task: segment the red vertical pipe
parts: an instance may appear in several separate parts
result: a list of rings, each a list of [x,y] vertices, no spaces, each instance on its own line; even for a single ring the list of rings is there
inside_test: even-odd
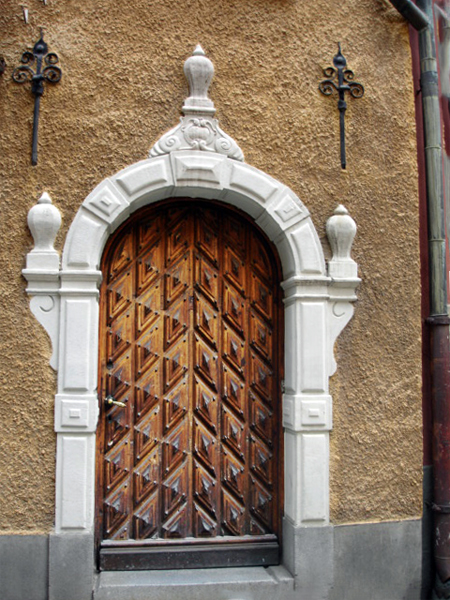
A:
[[[433,436],[434,494],[432,507],[435,513],[435,524],[434,553],[436,570],[442,582],[450,581],[450,412],[447,400],[450,398],[450,382],[449,327],[450,321],[447,316],[433,316],[426,320],[431,327],[431,347],[432,357],[431,370],[433,409]]]

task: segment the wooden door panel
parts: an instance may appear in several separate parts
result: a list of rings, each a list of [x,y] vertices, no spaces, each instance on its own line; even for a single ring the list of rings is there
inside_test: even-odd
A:
[[[100,385],[102,400],[108,396],[126,406],[102,403],[98,441],[97,533],[101,568],[162,568],[189,563],[178,553],[170,554],[170,544],[187,544],[207,567],[207,555],[194,541],[200,539],[223,549],[225,564],[242,556],[242,564],[267,564],[277,556],[275,541],[280,532],[281,502],[281,441],[279,434],[281,369],[278,349],[282,330],[279,291],[279,272],[271,248],[251,224],[230,210],[191,201],[142,210],[121,228],[109,244],[103,262],[104,281],[101,292]],[[122,552],[123,547],[141,548],[137,554]],[[242,544],[232,554],[230,539]],[[219,554],[214,555],[214,565],[220,564]],[[246,543],[251,550],[252,556],[245,554]],[[254,543],[263,545],[255,552]]]

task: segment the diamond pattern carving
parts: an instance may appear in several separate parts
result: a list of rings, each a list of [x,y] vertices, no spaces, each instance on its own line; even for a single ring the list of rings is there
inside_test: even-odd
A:
[[[218,526],[217,522],[213,519],[207,514],[197,505],[195,505],[194,510],[194,529],[195,537],[199,537],[203,538],[214,537],[217,535],[217,530]]]
[[[157,490],[159,475],[159,452],[156,450],[145,456],[141,463],[137,464],[134,473],[134,506],[140,506],[143,500],[147,497],[150,492]]]
[[[273,382],[273,373],[271,369],[256,356],[252,353],[250,362],[251,372],[251,383],[252,387],[268,404],[272,404]]]
[[[240,532],[245,528],[243,527],[245,520],[245,511],[243,506],[223,489],[222,492],[223,518],[222,525],[225,535],[240,535]]]
[[[121,528],[127,521],[129,516],[128,507],[128,489],[129,487],[127,483],[122,483],[111,495],[105,498],[104,507],[104,526],[107,537],[117,539],[118,532],[121,538],[124,534],[123,531],[119,531]]]
[[[186,297],[182,297],[172,306],[167,310],[164,319],[165,328],[164,331],[164,337],[166,348],[170,347],[175,343],[179,336],[183,334],[188,327],[188,305]]]
[[[231,448],[243,461],[245,460],[244,435],[245,428],[242,421],[235,417],[232,412],[223,407],[222,413],[222,430],[223,434],[222,439],[224,443],[224,452]]]
[[[197,461],[194,466],[194,497],[197,503],[201,504],[206,511],[215,517],[217,513],[217,488],[216,479],[208,473]]]
[[[217,390],[218,374],[218,368],[217,363],[218,357],[217,353],[203,342],[199,337],[195,336],[196,346],[196,353],[195,357],[196,359],[195,370],[210,387],[215,391]]]
[[[187,219],[182,219],[178,224],[172,225],[167,237],[167,251],[166,262],[167,264],[174,263],[179,257],[190,245],[190,230],[191,222]]]
[[[166,280],[165,300],[167,306],[175,300],[178,296],[184,292],[188,285],[191,263],[189,254],[186,254],[181,260],[168,270],[165,276]]]
[[[131,362],[130,357],[130,353],[128,353],[124,354],[114,363],[110,357],[108,364],[113,366],[108,370],[107,377],[107,393],[112,396],[117,400],[125,401],[121,398],[128,392],[132,378]]]
[[[271,469],[273,454],[254,436],[250,436],[250,455],[251,471],[259,476],[262,482],[265,482],[268,488],[272,488],[272,469]]]
[[[135,409],[136,417],[146,414],[147,411],[158,403],[160,396],[159,397],[161,386],[161,368],[156,367],[146,372],[143,381],[135,386]],[[155,410],[159,410],[159,406],[156,406]]]
[[[195,261],[195,287],[207,298],[214,308],[218,309],[218,279],[217,272],[208,264],[206,260],[199,255],[197,255]]]
[[[157,537],[159,518],[159,502],[158,495],[156,492],[149,500],[139,507],[139,509],[135,511],[133,520],[134,522],[134,529],[137,539],[145,539]]]
[[[252,347],[257,350],[260,354],[267,362],[271,361],[273,353],[272,330],[268,324],[256,314],[252,311],[250,322],[250,342]]]
[[[183,338],[178,345],[167,351],[164,361],[164,371],[165,391],[173,387],[188,369],[187,364],[187,338]]]
[[[233,331],[224,324],[223,331],[223,357],[229,365],[233,366],[239,374],[239,375],[244,376],[244,369],[246,361],[245,358],[245,345],[243,340]]]
[[[271,528],[272,522],[273,508],[272,503],[273,497],[265,488],[255,481],[251,487],[251,498],[250,502],[251,506],[251,511],[253,515],[258,521],[264,525],[266,529],[265,533]]]
[[[141,210],[120,230],[104,255],[101,324],[104,340],[101,344],[101,398],[111,395],[126,406],[110,405],[101,407],[101,432],[99,436],[99,494],[98,511],[99,533],[102,540],[178,540],[195,537],[207,540],[222,536],[259,536],[278,531],[280,464],[277,427],[279,409],[276,352],[278,319],[275,264],[270,247],[248,223],[227,210],[197,202],[174,202],[169,205]]]
[[[223,295],[224,301],[224,311],[223,316],[225,321],[230,324],[242,335],[244,335],[245,319],[245,305],[241,296],[234,288],[228,285],[224,285],[224,291]]]
[[[159,242],[158,242],[143,255],[137,262],[137,288],[139,292],[147,288],[154,281],[158,278],[163,267],[163,256],[159,249]]]
[[[124,353],[131,344],[133,339],[133,327],[131,315],[129,311],[118,317],[114,329],[109,327],[107,335],[107,352],[109,357],[113,362],[119,356]]]
[[[224,472],[222,481],[227,485],[228,489],[234,493],[241,502],[244,502],[245,487],[244,466],[239,463],[230,453],[225,451],[224,454],[224,462],[223,460],[224,467],[223,472]]]
[[[238,250],[238,253],[245,254],[246,246],[246,240],[248,236],[244,222],[231,216],[222,223],[225,236],[225,240],[226,244]]]
[[[216,350],[218,341],[218,330],[217,313],[211,308],[210,304],[198,296],[194,296],[195,302],[195,324],[196,330],[200,332],[210,346]]]
[[[211,219],[208,211],[203,211],[200,218],[197,218],[195,223],[196,231],[196,245],[204,256],[215,266],[217,266],[219,253],[218,250],[218,226],[217,219]]]
[[[187,525],[188,521],[187,516],[187,505],[184,505],[171,516],[162,526],[163,533],[163,537],[167,539],[178,539],[187,537]]]
[[[164,515],[167,516],[173,513],[173,511],[179,507],[186,500],[188,493],[187,470],[187,465],[185,464],[169,477],[164,483],[163,499]]]
[[[136,303],[136,324],[137,336],[143,331],[150,326],[158,323],[160,312],[160,302],[161,294],[159,285],[155,285],[149,289],[146,293],[142,295]]]
[[[239,380],[237,376],[224,366],[223,373],[223,398],[239,415],[244,416],[244,411],[246,404],[245,386],[243,382]]]
[[[130,445],[122,443],[109,452],[105,456],[105,479],[106,489],[109,490],[119,485],[127,477],[130,470],[131,461],[130,450]]]
[[[213,473],[215,473],[216,463],[215,448],[217,439],[196,420],[194,420],[194,430],[193,434],[194,440],[194,454],[197,459],[201,461],[203,465]]]
[[[230,248],[231,247],[225,246],[224,259],[225,276],[239,289],[242,294],[245,293],[245,278],[246,273],[245,264],[235,251]]]
[[[179,466],[180,462],[184,461],[187,453],[186,448],[188,448],[188,439],[187,422],[186,420],[178,427],[167,435],[163,444],[163,455],[162,459],[163,469],[163,473],[165,474],[172,471]]]
[[[272,321],[273,311],[272,291],[271,291],[270,287],[254,274],[251,283],[251,303],[261,314],[264,318],[270,322]]]
[[[259,277],[269,282],[269,286],[272,283],[271,278],[273,271],[267,249],[260,242],[256,235],[251,235],[251,260],[252,266]]]
[[[150,244],[160,237],[162,225],[162,216],[160,215],[159,215],[144,219],[138,219],[137,228],[136,237],[137,235],[139,254]]]
[[[141,377],[142,374],[155,364],[162,353],[161,341],[159,336],[155,335],[156,330],[151,329],[147,332],[136,341],[135,346],[135,366],[137,373],[137,377]]]
[[[217,395],[212,392],[203,382],[196,378],[195,381],[195,405],[194,410],[197,417],[203,419],[201,420],[215,432],[217,431],[217,422],[218,400]]]
[[[119,240],[112,253],[110,260],[110,266],[108,276],[108,282],[114,278],[129,265],[133,255],[133,243],[134,239],[132,232],[128,232]]]
[[[133,283],[132,270],[128,270],[121,276],[112,282],[108,288],[108,310],[110,323],[111,322],[116,319],[124,311],[129,307],[132,301],[133,289],[132,287]]]
[[[273,444],[273,411],[268,409],[257,397],[250,393],[250,428],[271,448]]]
[[[153,411],[152,411],[138,422],[134,427],[135,437],[134,436],[135,441],[134,445],[135,449],[136,462],[139,461],[149,453],[159,441],[159,425],[160,421],[159,410],[159,406]]]
[[[171,429],[186,415],[188,408],[188,388],[186,380],[184,380],[174,389],[165,395],[164,400],[164,432],[165,432]]]

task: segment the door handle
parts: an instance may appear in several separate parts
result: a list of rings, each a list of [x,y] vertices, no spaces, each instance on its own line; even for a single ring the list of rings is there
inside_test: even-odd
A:
[[[111,406],[113,405],[122,407],[126,407],[126,403],[118,401],[115,400],[113,396],[109,395],[105,398],[105,403],[107,406]]]

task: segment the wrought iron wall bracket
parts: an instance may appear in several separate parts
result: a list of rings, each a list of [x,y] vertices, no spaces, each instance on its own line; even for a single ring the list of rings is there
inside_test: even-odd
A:
[[[336,92],[338,93],[338,108],[340,115],[340,147],[341,165],[342,169],[346,169],[345,129],[345,112],[347,108],[347,104],[345,100],[345,93],[348,92],[354,98],[361,98],[364,94],[364,88],[361,84],[354,81],[354,72],[346,68],[347,62],[341,51],[341,45],[337,44],[339,49],[333,60],[334,67],[324,68],[323,73],[327,79],[323,80],[319,85],[320,92],[327,96],[329,96]]]
[[[32,146],[32,165],[37,165],[38,145],[38,129],[40,105],[40,99],[44,92],[44,82],[57,83],[61,80],[62,74],[61,69],[55,65],[59,62],[58,56],[54,53],[48,53],[48,45],[44,42],[42,29],[40,38],[35,44],[32,51],[28,50],[24,52],[21,58],[22,65],[13,70],[12,77],[15,82],[21,84],[31,81],[31,91],[35,98],[33,125]],[[28,65],[32,65],[36,63],[35,71]]]

